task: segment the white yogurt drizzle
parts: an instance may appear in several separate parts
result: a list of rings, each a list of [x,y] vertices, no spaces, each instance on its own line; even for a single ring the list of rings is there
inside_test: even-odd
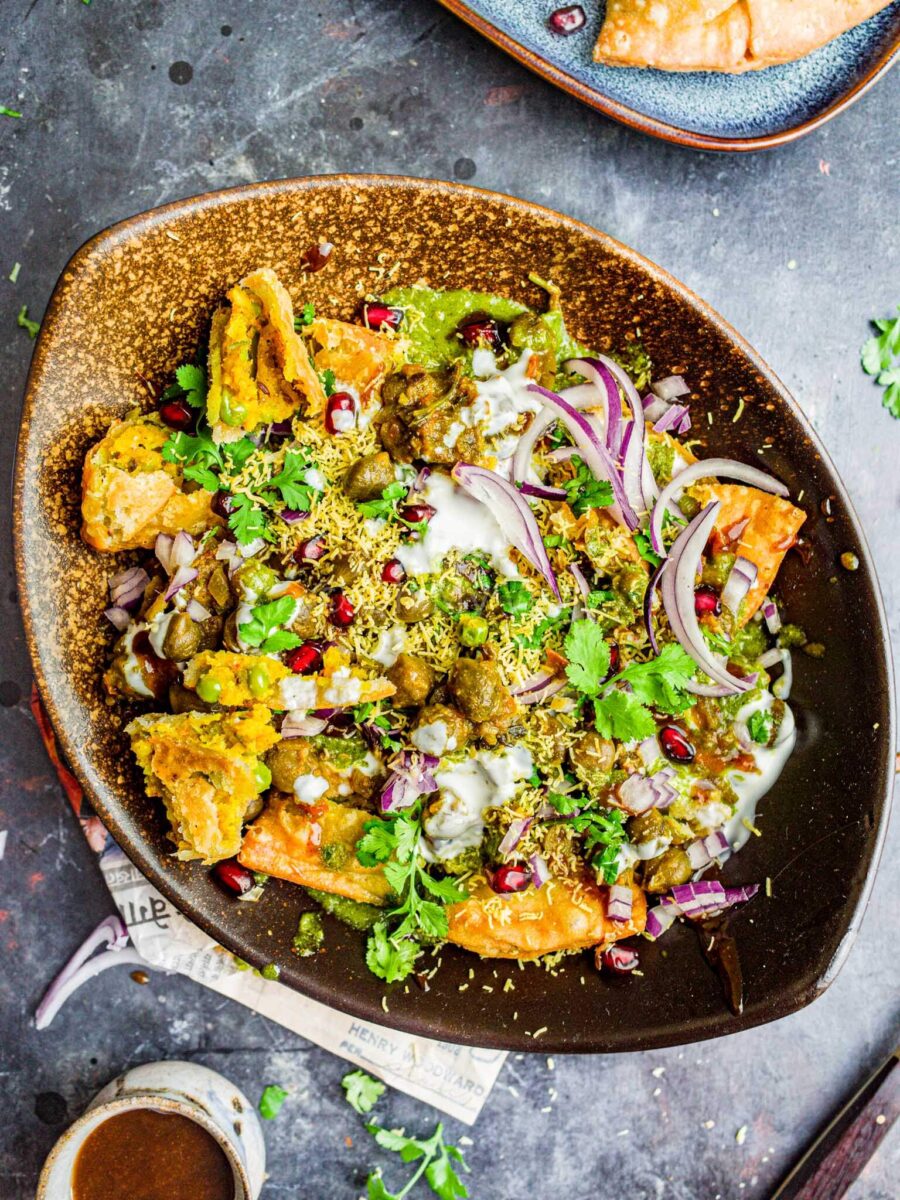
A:
[[[423,822],[424,835],[420,842],[419,850],[429,862],[451,859],[465,850],[480,845],[484,832],[484,813],[487,808],[501,806],[513,798],[524,780],[533,772],[533,761],[530,752],[522,746],[512,746],[499,751],[479,751],[461,762],[445,764],[434,773],[440,796]]]

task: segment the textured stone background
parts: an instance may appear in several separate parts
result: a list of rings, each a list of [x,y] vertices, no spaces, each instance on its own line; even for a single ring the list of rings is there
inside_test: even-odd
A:
[[[900,497],[900,427],[880,410],[878,394],[857,366],[869,315],[887,315],[898,301],[898,72],[836,122],[793,147],[746,158],[682,152],[609,123],[528,74],[427,0],[322,0],[318,3],[127,0],[1,0],[0,103],[24,110],[23,121],[0,119],[0,398],[9,436],[0,445],[4,475],[11,466],[15,426],[32,344],[14,317],[23,302],[39,318],[59,271],[82,240],[113,221],[171,199],[246,181],[332,171],[379,171],[466,180],[549,204],[604,229],[672,270],[739,327],[792,388],[835,457],[871,539],[896,637],[900,614],[900,564],[895,535]],[[269,1081],[289,1086],[293,1096],[268,1131],[271,1178],[265,1197],[352,1198],[379,1157],[340,1094],[341,1063],[263,1019],[184,980],[155,977],[143,988],[115,970],[82,991],[44,1035],[33,1031],[30,1015],[50,977],[111,905],[89,852],[65,805],[28,713],[29,667],[19,624],[9,544],[1,544],[0,824],[10,835],[0,874],[0,1196],[26,1200],[51,1143],[102,1083],[129,1064],[176,1055],[223,1069],[253,1096]],[[814,1007],[772,1026],[698,1046],[617,1057],[511,1057],[474,1131],[472,1195],[502,1200],[527,1193],[584,1200],[764,1198],[816,1129],[897,1040],[897,823],[865,923],[840,979]],[[852,1192],[853,1200],[889,1200],[900,1174],[900,1135],[895,1131]],[[392,1121],[424,1132],[434,1117],[426,1107],[395,1094],[383,1108]],[[5,279],[16,259],[23,264],[16,286]]]

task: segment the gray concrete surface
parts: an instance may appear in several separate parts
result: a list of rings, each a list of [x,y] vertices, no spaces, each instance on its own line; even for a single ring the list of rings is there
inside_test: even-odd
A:
[[[900,558],[895,547],[900,491],[900,426],[880,410],[878,393],[858,368],[858,350],[871,315],[887,315],[898,302],[898,72],[829,127],[792,147],[752,157],[720,157],[681,151],[622,129],[553,91],[427,0],[321,0],[307,3],[133,0],[1,0],[0,103],[24,111],[22,120],[0,119],[0,394],[6,434],[0,445],[4,478],[9,470],[31,343],[14,318],[22,303],[38,318],[65,260],[87,236],[122,217],[175,198],[246,181],[332,171],[378,171],[467,180],[545,203],[600,227],[669,268],[741,329],[793,389],[836,459],[870,537],[896,634],[900,616]],[[342,1063],[261,1018],[182,979],[155,977],[143,988],[115,970],[80,992],[46,1034],[35,1033],[30,1014],[52,974],[111,905],[93,860],[62,798],[28,711],[29,667],[19,624],[10,546],[1,544],[0,827],[10,830],[0,878],[0,1197],[21,1200],[32,1195],[40,1163],[61,1130],[102,1083],[130,1063],[172,1056],[192,1058],[225,1071],[254,1096],[269,1081],[290,1086],[293,1098],[267,1130],[271,1176],[265,1197],[353,1198],[380,1157],[340,1095]],[[510,1058],[473,1134],[471,1195],[498,1200],[524,1195],[590,1200],[764,1198],[816,1129],[897,1040],[897,823],[862,931],[839,981],[814,1007],[772,1026],[699,1046],[622,1057]],[[854,1200],[889,1200],[900,1176],[900,1138],[896,1130],[852,1192]],[[384,1111],[411,1129],[431,1128],[433,1112],[395,1094]],[[16,260],[23,264],[15,286],[5,278]]]

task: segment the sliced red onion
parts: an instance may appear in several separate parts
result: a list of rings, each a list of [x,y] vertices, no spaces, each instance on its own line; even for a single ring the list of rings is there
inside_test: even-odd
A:
[[[672,404],[655,422],[653,426],[654,431],[660,433],[670,432],[678,435],[682,435],[690,430],[692,424],[688,408],[684,405]]]
[[[740,606],[746,596],[755,583],[758,575],[758,569],[755,563],[739,554],[735,560],[721,595],[721,602],[736,616]]]
[[[508,541],[518,549],[547,582],[557,599],[561,599],[557,581],[532,510],[515,486],[488,469],[464,463],[457,463],[450,472],[455,481],[474,498],[487,506],[493,514]]]
[[[191,599],[186,606],[187,615],[196,623],[201,623],[209,619],[212,614],[205,606],[195,599]]]
[[[549,451],[546,456],[550,462],[558,463],[567,461],[579,453],[578,447],[571,445],[564,445]]]
[[[654,735],[643,740],[638,747],[638,752],[645,767],[649,771],[662,756],[662,752],[658,742],[657,737]]]
[[[529,863],[532,873],[532,880],[534,888],[539,888],[549,881],[551,876],[548,865],[544,857],[538,853],[533,853],[529,859]]]
[[[180,565],[171,578],[163,598],[167,601],[171,599],[186,585],[198,577],[198,573],[197,569],[184,565]]]
[[[113,606],[124,608],[129,610],[136,606],[143,596],[144,591],[149,580],[149,575],[143,568],[133,567],[110,578],[109,582],[110,596]]]
[[[590,587],[579,565],[575,562],[570,562],[567,567],[574,579],[580,595],[585,604],[579,603],[573,606],[572,621],[585,617],[593,621],[594,616],[587,607],[586,603],[590,594]]]
[[[691,390],[681,375],[673,375],[650,384],[651,390],[655,396],[666,402],[670,402],[681,396],[689,394]]]
[[[681,915],[691,919],[704,919],[718,914],[737,904],[745,903],[753,898],[759,890],[758,885],[727,888],[717,881],[698,880],[693,882],[673,887],[671,893],[671,899]]]
[[[170,572],[170,559],[174,538],[170,535],[162,533],[157,535],[154,545],[154,552],[157,559],[164,570],[168,575]]]
[[[658,555],[665,557],[666,553],[662,538],[662,529],[665,513],[674,499],[675,493],[685,488],[698,479],[723,477],[734,479],[764,491],[784,497],[789,494],[789,489],[779,481],[754,467],[729,459],[712,458],[693,463],[682,469],[662,491],[651,514],[650,531],[653,548]]]
[[[593,382],[600,394],[601,403],[604,413],[604,427],[607,447],[614,456],[618,454],[622,436],[622,407],[620,393],[613,373],[610,368],[610,360],[601,356],[597,358],[569,359],[564,365],[565,369],[580,374]]]
[[[104,615],[113,625],[120,632],[124,632],[131,620],[131,615],[127,609],[117,606],[113,606],[103,611]]]
[[[671,926],[679,914],[677,907],[670,902],[664,901],[647,911],[644,934],[651,940],[655,940],[662,936]]]
[[[307,714],[302,710],[294,710],[287,713],[283,720],[280,733],[283,739],[288,739],[296,737],[307,737],[316,736],[324,732],[328,724],[328,719]]]
[[[35,1027],[39,1030],[47,1027],[65,1002],[83,982],[111,966],[120,963],[133,963],[147,965],[134,949],[125,950],[129,933],[120,917],[116,915],[105,918],[94,930],[76,951],[50,985],[35,1013]],[[106,946],[106,952],[87,962],[90,957],[101,946]]]
[[[631,531],[639,526],[639,520],[626,495],[618,465],[613,460],[609,451],[600,438],[596,430],[589,420],[558,395],[536,384],[530,384],[528,389],[542,396],[550,409],[561,418],[579,448],[579,454],[595,478],[610,482],[616,502],[608,511]]]
[[[541,691],[550,682],[555,678],[555,673],[549,669],[542,669],[512,689],[512,695],[519,698],[528,693],[534,691]]]
[[[749,522],[749,517],[747,517],[735,522],[730,526],[723,530],[724,537],[730,542],[737,542],[740,538]]]
[[[510,824],[499,845],[498,850],[499,855],[505,858],[514,851],[533,822],[533,817],[526,817],[522,818],[515,818]]]
[[[612,885],[609,889],[609,893],[607,905],[607,915],[609,919],[618,923],[627,923],[632,919],[633,903],[633,893],[630,887],[619,885]]]
[[[179,531],[175,536],[171,548],[167,570],[170,574],[179,568],[190,566],[193,562],[197,553],[192,536],[184,531]]]
[[[762,607],[762,614],[768,630],[770,634],[775,635],[781,630],[782,626],[781,618],[776,605],[772,599],[767,597]]]
[[[403,750],[392,762],[392,772],[380,795],[380,807],[382,812],[396,811],[411,806],[420,796],[429,794],[437,790],[438,786],[433,773],[439,764],[439,759],[432,755],[414,751]]]
[[[410,488],[410,492],[418,493],[423,491],[426,483],[431,473],[431,468],[427,466],[423,466],[418,472]]]
[[[266,440],[280,439],[290,437],[293,431],[293,424],[291,419],[271,423],[267,428],[265,434]]]
[[[288,525],[294,524],[306,519],[310,516],[309,510],[298,510],[286,508],[280,511],[280,518]]]
[[[540,485],[535,485],[526,481],[518,485],[519,489],[523,495],[533,498],[552,501],[566,500],[567,494],[565,489]]]
[[[702,554],[721,508],[721,502],[715,501],[706,506],[681,533],[671,549],[669,566],[662,574],[661,592],[665,609],[675,636],[684,649],[713,682],[729,689],[728,695],[746,691],[750,685],[746,680],[730,675],[721,661],[714,657],[703,637],[695,611],[694,591]]]
[[[668,559],[664,560],[654,569],[645,592],[643,602],[643,618],[649,641],[654,654],[658,655],[660,651],[655,632],[653,616],[653,602],[660,581],[667,564]]]
[[[527,706],[543,703],[565,688],[568,680],[564,677],[551,674],[548,680],[541,687],[535,687],[515,696],[520,704]]]

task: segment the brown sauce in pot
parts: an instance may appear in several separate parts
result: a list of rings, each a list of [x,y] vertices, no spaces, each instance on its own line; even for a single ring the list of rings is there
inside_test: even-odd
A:
[[[134,1109],[109,1117],[87,1137],[76,1158],[72,1181],[72,1200],[235,1200],[234,1175],[224,1152],[210,1134],[200,1125],[184,1116],[145,1109]]]

